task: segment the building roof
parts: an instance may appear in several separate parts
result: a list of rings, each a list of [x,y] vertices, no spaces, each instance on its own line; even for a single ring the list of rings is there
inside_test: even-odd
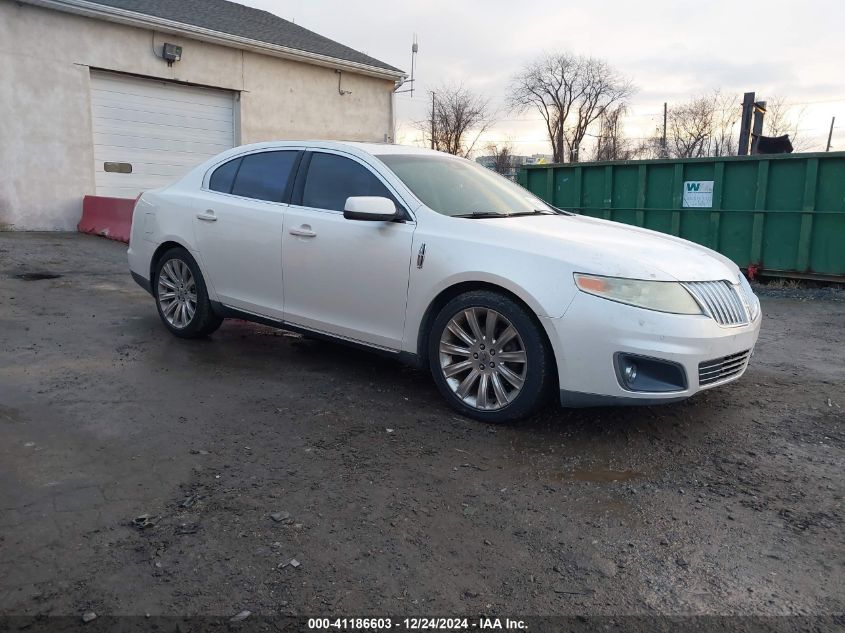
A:
[[[401,70],[268,12],[226,0],[89,0],[81,2],[72,1],[43,3],[59,8],[55,5],[87,5],[90,9],[99,5],[105,9],[115,9],[178,23],[265,44],[291,49],[323,57],[382,70],[395,75],[404,74]]]

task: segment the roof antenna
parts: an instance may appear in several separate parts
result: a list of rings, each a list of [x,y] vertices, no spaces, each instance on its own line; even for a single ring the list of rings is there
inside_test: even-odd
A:
[[[416,33],[414,32],[411,53],[412,51],[411,64],[411,70],[410,79],[403,81],[401,85],[410,84],[410,88],[403,90],[396,90],[395,93],[410,93],[411,98],[413,97],[414,87],[414,81],[415,61],[418,50],[418,42]]]

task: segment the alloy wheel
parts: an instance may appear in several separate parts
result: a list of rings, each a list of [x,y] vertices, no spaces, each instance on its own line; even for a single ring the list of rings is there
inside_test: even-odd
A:
[[[167,261],[161,268],[158,279],[157,297],[162,314],[170,325],[176,328],[184,328],[190,323],[196,313],[197,303],[197,294],[196,281],[187,263],[180,259],[174,258]]]
[[[522,339],[513,324],[499,312],[485,307],[469,307],[454,315],[443,330],[439,345],[439,356],[441,371],[452,392],[466,405],[476,409],[488,411],[502,409],[518,396],[524,386],[528,365],[528,360]]]

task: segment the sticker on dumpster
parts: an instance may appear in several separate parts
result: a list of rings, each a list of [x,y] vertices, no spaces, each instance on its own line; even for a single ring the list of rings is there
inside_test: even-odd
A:
[[[683,184],[683,207],[712,207],[714,181],[685,181]]]

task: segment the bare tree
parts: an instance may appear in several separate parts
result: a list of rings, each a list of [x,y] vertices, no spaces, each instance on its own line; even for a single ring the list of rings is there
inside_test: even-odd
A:
[[[739,95],[723,95],[717,90],[713,96],[713,128],[711,136],[709,155],[714,156],[727,156],[736,155],[738,150],[738,126],[741,122],[742,107]]]
[[[512,174],[515,166],[512,146],[510,142],[506,142],[498,144],[492,142],[487,144],[486,148],[489,153],[494,159],[493,168],[497,173],[508,176]]]
[[[687,102],[670,107],[668,113],[667,135],[670,153],[675,157],[682,158],[700,157],[709,155],[709,143],[713,127],[713,100],[708,96],[698,96]]]
[[[636,150],[631,141],[624,135],[623,119],[627,112],[626,104],[619,104],[612,108],[606,109],[600,118],[600,127],[596,144],[594,160],[600,161],[617,160],[630,160],[635,156]]]
[[[629,148],[630,154],[629,158],[641,160],[666,158],[668,153],[664,151],[662,135],[662,116],[660,127],[656,126],[652,135],[644,138],[636,139],[630,139],[631,144]],[[634,144],[633,140],[638,140]]]
[[[768,100],[764,119],[764,132],[766,136],[774,137],[788,135],[795,151],[807,151],[814,143],[810,140],[799,137],[800,126],[805,113],[806,107],[796,108],[790,107],[783,96],[776,96]]]
[[[512,108],[519,111],[531,108],[538,110],[544,119],[555,162],[577,161],[579,148],[589,128],[607,109],[624,102],[633,92],[632,84],[603,60],[565,53],[546,55],[526,67],[512,79],[509,95],[509,101]]]
[[[685,102],[671,107],[668,112],[667,141],[670,156],[681,158],[735,155],[738,147],[737,128],[741,118],[741,105],[738,97],[734,95],[722,95],[718,90],[712,93],[696,96]]]
[[[460,156],[467,157],[471,154],[479,138],[494,122],[489,100],[470,91],[461,85],[446,85],[428,92],[430,107],[426,120],[417,122],[416,127],[422,132],[425,143],[437,150]]]
[[[793,130],[793,124],[790,118],[789,109],[783,96],[777,96],[768,100],[764,120],[764,125],[765,135],[773,137],[781,136],[785,134],[791,134]]]

